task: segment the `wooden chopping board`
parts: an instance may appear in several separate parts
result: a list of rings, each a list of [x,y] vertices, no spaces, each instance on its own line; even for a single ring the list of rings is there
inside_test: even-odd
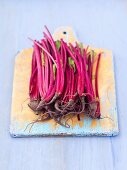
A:
[[[116,104],[115,84],[114,75],[113,59],[112,52],[108,50],[93,48],[97,52],[103,52],[99,69],[99,90],[101,106],[101,112],[103,119],[93,119],[86,117],[82,113],[81,120],[82,121],[78,121],[76,116],[68,123],[71,125],[71,128],[66,128],[61,126],[57,124],[52,120],[46,122],[42,122],[36,123],[33,126],[30,131],[30,124],[27,128],[27,125],[37,119],[37,115],[32,112],[28,106],[29,98],[28,91],[30,74],[31,70],[31,63],[33,48],[28,48],[30,49],[25,49],[20,52],[16,57],[15,64],[14,77],[13,86],[12,103],[11,116],[10,133],[12,137],[19,137],[42,136],[90,136],[94,135],[103,136],[113,136],[117,135],[119,131],[118,128],[118,124]],[[60,27],[54,32],[53,36],[55,40],[62,38],[67,42],[72,42],[78,41],[76,37],[74,32],[71,27]]]

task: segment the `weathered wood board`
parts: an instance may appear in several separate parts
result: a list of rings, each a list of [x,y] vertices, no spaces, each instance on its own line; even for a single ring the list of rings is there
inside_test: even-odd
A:
[[[117,135],[119,131],[118,128],[117,112],[116,105],[115,84],[114,75],[113,59],[112,52],[108,50],[98,49],[93,48],[98,52],[100,51],[103,52],[103,57],[102,55],[99,71],[99,90],[101,105],[101,111],[102,117],[109,117],[107,118],[93,120],[93,119],[86,117],[82,114],[81,121],[78,121],[75,116],[69,123],[71,126],[71,128],[66,128],[61,126],[57,124],[52,120],[45,122],[35,123],[30,131],[30,124],[27,128],[27,125],[37,119],[37,115],[32,112],[28,106],[29,98],[28,92],[29,82],[31,67],[32,48],[29,49],[25,49],[20,52],[16,57],[15,64],[14,76],[13,87],[12,101],[11,118],[10,132],[11,136],[16,137],[44,136],[53,136],[57,135],[64,136],[90,136],[94,135],[103,136],[113,136]],[[77,41],[77,40],[71,27],[62,27],[57,29],[54,34],[54,38],[57,39],[63,38],[66,42],[73,42]]]

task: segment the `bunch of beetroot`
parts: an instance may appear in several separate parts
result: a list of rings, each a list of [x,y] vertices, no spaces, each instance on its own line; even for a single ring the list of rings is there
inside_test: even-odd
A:
[[[84,48],[81,43],[75,43],[75,45],[70,43],[68,44],[61,39],[61,40],[54,41],[52,36],[46,26],[46,34],[44,31],[44,38],[40,41],[32,40],[34,44],[33,48],[32,63],[31,74],[29,86],[29,92],[30,100],[29,107],[37,114],[42,114],[41,121],[46,120],[53,119],[61,125],[66,127],[70,127],[67,121],[74,116],[77,116],[77,119],[80,120],[80,114],[83,113],[93,118],[100,118],[100,105],[98,87],[98,72],[101,54],[101,53],[97,54],[93,51],[88,50],[88,48]],[[95,56],[97,59],[95,72],[94,79],[94,83],[92,83],[93,75],[93,67]]]

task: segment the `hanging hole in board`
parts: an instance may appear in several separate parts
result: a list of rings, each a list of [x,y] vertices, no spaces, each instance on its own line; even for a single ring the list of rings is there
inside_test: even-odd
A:
[[[67,32],[65,31],[63,31],[63,34],[67,34]]]

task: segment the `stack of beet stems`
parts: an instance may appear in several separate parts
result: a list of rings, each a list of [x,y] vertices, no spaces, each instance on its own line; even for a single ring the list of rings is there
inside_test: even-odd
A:
[[[34,44],[33,48],[32,63],[31,74],[29,88],[30,101],[29,106],[36,114],[41,114],[42,116],[41,121],[46,120],[53,119],[61,125],[66,127],[70,127],[67,121],[74,116],[77,116],[78,120],[80,120],[80,114],[84,114],[92,118],[100,118],[100,105],[98,87],[98,72],[101,55],[101,53],[97,54],[92,50],[87,50],[89,49],[83,47],[82,43],[68,44],[61,39],[61,40],[54,41],[52,36],[46,26],[46,34],[44,31],[44,38],[40,41],[32,40]],[[93,84],[93,65],[95,62],[95,58],[97,58],[94,79],[95,79]]]

